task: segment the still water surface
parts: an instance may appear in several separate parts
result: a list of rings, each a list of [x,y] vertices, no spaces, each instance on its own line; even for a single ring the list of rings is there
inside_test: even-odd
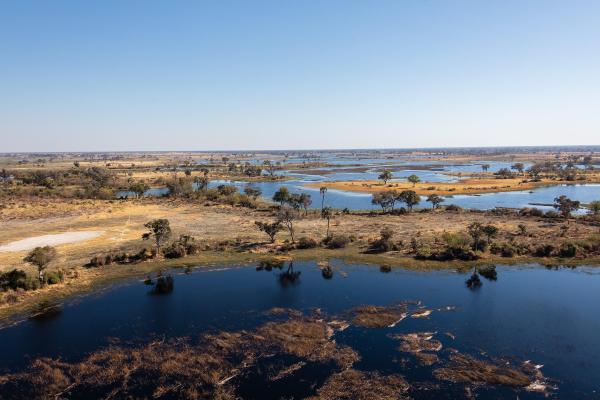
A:
[[[354,368],[361,370],[375,370],[385,374],[400,373],[410,382],[435,381],[429,368],[418,367],[411,356],[398,352],[398,342],[389,338],[389,333],[434,332],[445,347],[476,356],[502,357],[544,365],[542,371],[557,388],[549,396],[564,399],[591,399],[600,397],[600,271],[592,267],[548,269],[537,265],[498,266],[496,282],[482,279],[483,284],[477,291],[465,287],[467,273],[448,270],[421,272],[398,268],[383,274],[376,266],[351,265],[332,260],[333,279],[324,279],[315,262],[294,262],[294,270],[301,273],[294,284],[281,285],[280,270],[256,270],[254,266],[233,266],[228,269],[198,269],[190,274],[176,273],[174,291],[165,295],[152,295],[148,286],[134,280],[63,305],[61,310],[0,330],[0,368],[3,372],[21,370],[35,357],[46,356],[74,360],[108,344],[111,337],[124,341],[149,342],[152,338],[195,337],[208,331],[251,329],[265,321],[265,311],[277,306],[307,311],[317,307],[330,315],[340,314],[355,306],[369,304],[386,306],[399,301],[419,300],[434,312],[426,319],[405,319],[392,328],[365,329],[353,326],[335,335],[336,342],[348,345],[360,353],[362,359]],[[544,398],[541,394],[497,387],[479,389],[480,398]],[[288,385],[265,393],[246,383],[243,398],[278,398],[294,385],[293,376]],[[464,391],[451,384],[438,382],[443,390],[416,398],[450,398],[450,393],[460,397]],[[298,375],[305,379],[317,379],[310,367]],[[434,310],[455,305],[456,311],[444,312]],[[452,340],[446,332],[456,337]]]

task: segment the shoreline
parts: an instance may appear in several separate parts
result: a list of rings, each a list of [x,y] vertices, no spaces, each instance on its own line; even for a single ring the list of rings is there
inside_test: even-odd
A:
[[[210,267],[236,264],[240,266],[246,266],[262,261],[275,259],[304,261],[313,260],[317,262],[338,259],[350,264],[364,264],[375,267],[384,265],[389,267],[423,271],[448,270],[468,271],[473,268],[495,265],[515,265],[519,264],[558,267],[576,267],[581,266],[600,267],[600,257],[591,257],[580,259],[568,259],[556,257],[542,258],[528,256],[507,258],[499,256],[492,256],[473,261],[442,261],[418,260],[412,257],[395,253],[368,254],[360,251],[356,245],[334,250],[321,248],[302,250],[294,250],[287,253],[270,254],[262,254],[233,251],[204,251],[197,255],[176,259],[163,259],[123,265],[115,265],[85,269],[90,272],[85,277],[66,281],[60,284],[49,285],[39,290],[27,292],[23,300],[14,304],[0,306],[0,330],[30,318],[41,307],[63,302],[102,291],[132,279],[142,279],[148,275],[159,271],[177,269]]]
[[[584,181],[564,181],[546,180],[539,182],[529,182],[523,183],[521,179],[464,179],[457,182],[422,182],[415,185],[408,182],[391,182],[384,184],[379,181],[336,181],[309,183],[305,183],[303,186],[315,189],[325,186],[330,189],[348,192],[373,194],[378,192],[395,190],[397,191],[408,190],[412,190],[421,195],[430,195],[434,194],[442,196],[463,195],[475,195],[482,194],[533,190],[545,187],[565,185],[579,185],[600,184],[600,178],[596,178]]]

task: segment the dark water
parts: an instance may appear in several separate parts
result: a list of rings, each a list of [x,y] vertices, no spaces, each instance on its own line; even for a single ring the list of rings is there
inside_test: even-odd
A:
[[[69,303],[46,315],[0,330],[0,369],[5,372],[23,369],[33,358],[41,356],[60,357],[66,360],[79,360],[86,354],[108,344],[110,337],[126,341],[147,342],[156,337],[196,337],[205,331],[251,329],[265,321],[264,311],[278,306],[306,311],[318,307],[330,315],[338,314],[360,304],[387,305],[400,301],[419,300],[429,309],[453,305],[456,311],[434,311],[428,319],[405,319],[393,328],[371,329],[352,327],[335,335],[336,342],[352,346],[363,358],[354,368],[361,370],[377,370],[384,374],[401,373],[410,382],[432,380],[431,369],[397,361],[410,357],[397,351],[398,343],[386,336],[391,333],[438,332],[437,337],[444,345],[468,354],[502,357],[544,365],[542,371],[558,388],[549,396],[564,399],[591,399],[600,397],[600,270],[590,267],[548,269],[540,266],[497,267],[498,281],[482,280],[483,284],[477,291],[465,287],[466,274],[448,270],[421,272],[399,269],[383,274],[377,266],[349,265],[333,261],[333,279],[324,279],[315,262],[294,262],[294,269],[301,273],[296,284],[283,286],[278,278],[279,270],[257,271],[254,266],[215,270],[199,269],[190,274],[176,274],[174,291],[167,295],[152,295],[142,282],[132,281]],[[263,393],[261,387],[247,382],[243,388],[244,398],[268,398],[291,391],[296,378],[292,378],[291,385]],[[496,387],[479,390],[480,398],[517,398],[513,389]],[[298,372],[298,386],[307,380],[322,381],[323,371],[310,364]],[[463,391],[454,391],[450,385],[441,393],[424,398],[452,398]],[[543,398],[542,394],[520,391],[519,398]],[[444,332],[451,332],[456,338],[447,337]]]

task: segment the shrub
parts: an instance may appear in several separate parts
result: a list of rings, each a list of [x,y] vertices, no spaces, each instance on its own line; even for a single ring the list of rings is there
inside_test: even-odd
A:
[[[344,248],[350,243],[350,239],[347,235],[337,234],[326,239],[326,244],[328,248],[333,249]]]
[[[445,207],[446,212],[447,211],[456,212],[461,212],[463,210],[462,207],[452,204],[451,204]]]
[[[5,303],[9,304],[13,304],[19,301],[20,297],[18,292],[11,290],[10,290],[2,297],[2,301]]]
[[[257,201],[253,200],[249,195],[243,194],[239,196],[239,205],[243,207],[254,209],[257,207],[256,202]]]
[[[381,265],[380,268],[380,272],[384,273],[388,273],[391,272],[392,269],[391,266],[387,265]]]
[[[39,288],[40,284],[39,280],[27,275],[23,270],[14,269],[4,273],[0,273],[0,288],[4,290],[14,290],[18,289],[29,290],[34,290]]]
[[[550,210],[545,213],[544,217],[547,218],[555,219],[560,217],[560,216],[557,212],[553,210]]]
[[[549,244],[543,244],[545,245],[538,246],[534,252],[535,257],[550,257],[556,248],[553,245]]]
[[[495,266],[487,266],[485,267],[479,267],[477,270],[481,276],[482,276],[487,279],[492,281],[496,281],[497,279],[497,272]]]
[[[571,257],[575,257],[577,253],[577,246],[576,246],[572,243],[563,243],[560,248],[559,253],[560,257],[570,258]]]
[[[94,256],[90,261],[87,266],[92,267],[99,267],[105,264],[105,257],[103,256]]]
[[[45,274],[45,279],[47,284],[57,284],[63,281],[64,277],[62,271],[50,271]]]
[[[301,237],[298,242],[297,247],[299,249],[307,249],[314,248],[318,246],[318,241],[315,239],[311,237]]]
[[[175,241],[163,251],[166,258],[180,258],[189,255],[195,254],[199,251],[199,247],[196,243],[194,237],[187,235],[180,235],[179,239]],[[142,251],[145,253],[145,249]]]
[[[370,252],[385,252],[395,250],[397,250],[397,246],[393,243],[392,238],[394,233],[392,229],[387,227],[382,229],[380,235],[381,235],[380,239],[375,240],[370,244],[369,249]]]

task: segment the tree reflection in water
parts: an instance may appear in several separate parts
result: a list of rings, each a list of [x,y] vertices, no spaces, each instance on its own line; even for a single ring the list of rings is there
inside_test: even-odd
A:
[[[279,283],[284,287],[293,286],[298,284],[301,271],[294,271],[293,266],[293,261],[290,261],[287,270],[280,273],[278,276]]]

